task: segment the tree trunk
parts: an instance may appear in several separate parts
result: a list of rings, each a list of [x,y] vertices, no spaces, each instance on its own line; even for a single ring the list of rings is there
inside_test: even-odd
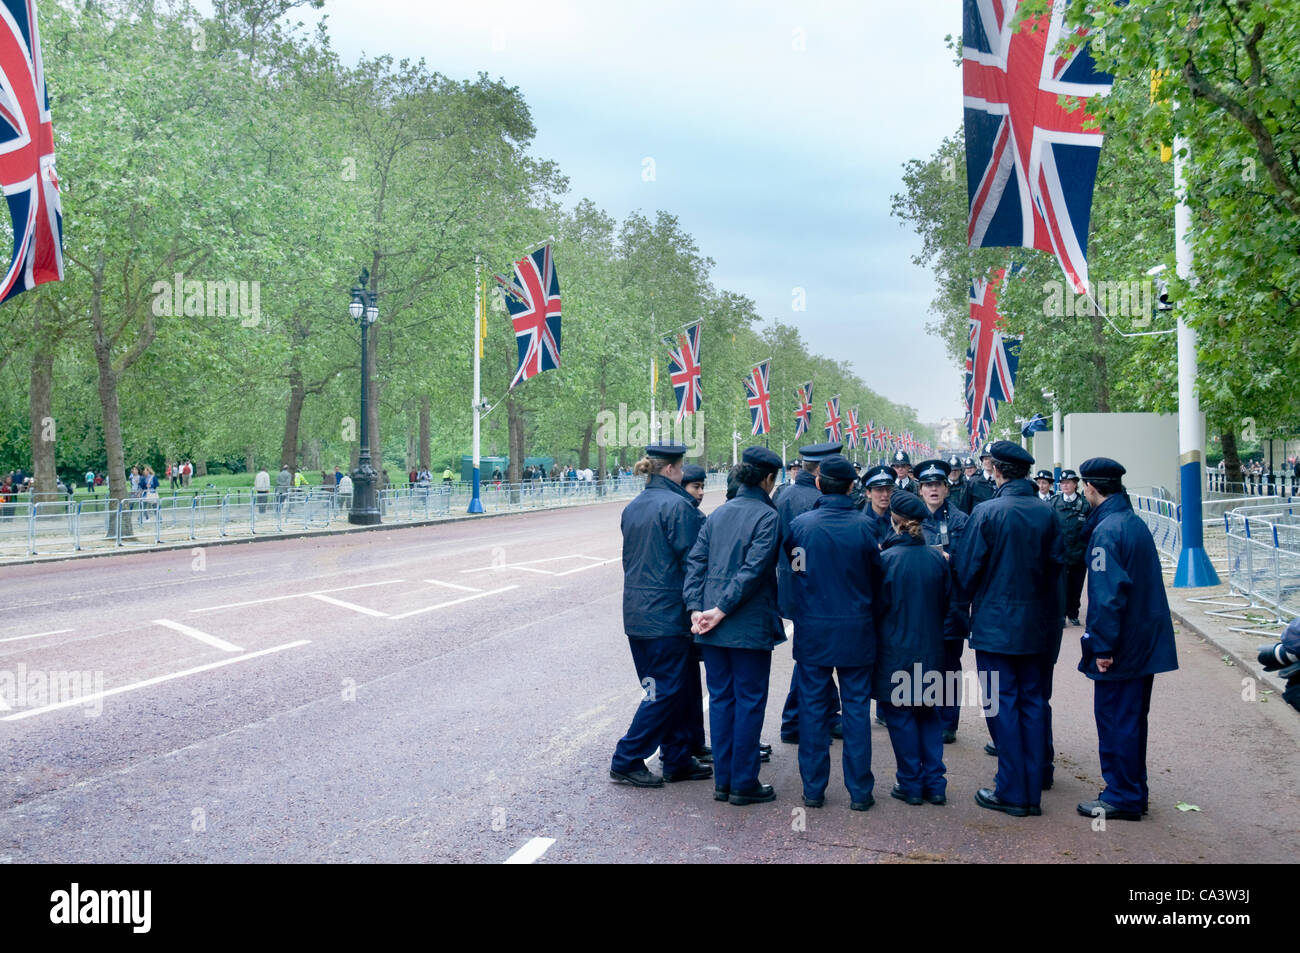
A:
[[[198,462],[194,463],[194,477],[207,477],[208,475],[207,462],[205,457],[201,456]]]
[[[409,471],[416,469],[416,433],[409,429],[409,417],[408,419],[408,428],[406,438],[405,466],[409,477]]]
[[[521,482],[522,462],[524,451],[524,418],[523,411],[512,396],[507,396],[508,439],[508,482],[515,484]]]
[[[245,467],[245,472],[254,474],[257,472],[255,464],[255,449],[252,445],[246,448]]]
[[[1096,405],[1096,413],[1109,413],[1109,382],[1104,331],[1104,318],[1099,314],[1093,314],[1090,319],[1092,325],[1094,348],[1094,362],[1097,372],[1096,385],[1094,394]]]
[[[117,390],[118,376],[113,364],[112,345],[105,333],[103,315],[103,258],[101,254],[92,277],[90,314],[93,332],[93,343],[98,375],[97,388],[100,401],[107,470],[108,498],[113,511],[107,524],[107,535],[111,538],[117,531],[117,508],[129,497],[129,482],[126,474],[119,399]],[[121,538],[134,538],[130,509],[122,511]]]
[[[1239,493],[1243,491],[1242,466],[1236,440],[1236,434],[1230,428],[1220,435],[1221,447],[1222,445],[1226,485],[1225,488],[1230,495],[1234,490]]]
[[[56,470],[56,425],[52,412],[53,366],[53,345],[41,334],[40,307],[37,303],[34,333],[36,349],[32,359],[30,375],[30,436],[33,486],[32,503],[58,500]]]
[[[430,452],[430,425],[431,401],[427,394],[420,397],[419,408],[418,441],[418,449],[419,465],[421,469],[431,469]]]
[[[579,453],[579,469],[585,469],[589,467],[590,447],[593,435],[594,424],[589,422],[583,432]]]
[[[289,374],[290,389],[282,443],[280,466],[287,466],[292,470],[296,464],[300,421],[305,395],[305,387],[301,373],[297,367],[291,367]]]

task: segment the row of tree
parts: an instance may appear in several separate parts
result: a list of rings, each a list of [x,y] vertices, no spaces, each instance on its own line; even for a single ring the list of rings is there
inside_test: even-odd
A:
[[[360,330],[348,316],[349,288],[365,266],[380,314],[370,331],[369,438],[390,467],[438,466],[469,451],[475,268],[501,273],[534,242],[553,236],[564,302],[563,366],[505,393],[517,361],[514,334],[504,311],[491,310],[484,359],[484,396],[501,407],[487,419],[484,453],[509,452],[513,480],[528,453],[604,468],[633,455],[598,438],[602,410],[649,410],[651,356],[667,363],[661,337],[702,316],[705,460],[729,461],[733,430],[750,433],[741,381],[754,361],[772,357],[774,447],[793,436],[793,387],[807,379],[876,422],[934,440],[913,411],[875,394],[846,364],[810,353],[793,326],[763,320],[750,299],[710,284],[711,262],[670,213],[633,214],[618,223],[590,202],[561,203],[569,184],[555,165],[528,152],[536,130],[520,89],[486,76],[457,81],[415,63],[379,56],[347,67],[333,52],[323,28],[312,35],[288,21],[296,7],[320,7],[323,0],[216,0],[211,19],[180,3],[151,0],[69,0],[41,7],[41,28],[63,194],[66,278],[6,303],[10,346],[0,355],[0,402],[11,425],[0,434],[0,467],[31,465],[38,487],[53,487],[56,468],[107,470],[114,499],[128,492],[121,474],[135,462],[161,467],[178,458],[250,470],[269,461],[312,469],[356,459]],[[660,373],[659,409],[673,406],[671,383]]]

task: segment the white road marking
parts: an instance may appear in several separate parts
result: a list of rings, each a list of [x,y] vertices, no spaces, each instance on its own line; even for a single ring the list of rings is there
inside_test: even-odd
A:
[[[310,593],[308,596],[319,601],[353,610],[359,613],[371,616],[385,618],[388,614],[384,612],[341,600],[319,593]]]
[[[110,696],[147,687],[190,675],[311,643],[310,640],[299,640],[206,664],[185,670],[156,677],[97,693],[59,702],[38,708],[24,710],[0,719],[4,721],[19,720],[58,709],[91,703]]]
[[[599,557],[593,557],[580,554],[572,554],[563,556],[549,557],[499,565],[493,565],[460,570],[461,573],[468,573],[490,571],[496,571],[504,569],[523,569],[527,571],[539,572],[552,575],[564,575],[566,572],[557,572],[550,570],[532,569],[528,568],[540,563],[571,559],[599,559]]]
[[[542,856],[555,842],[555,838],[534,837],[506,860],[503,864],[532,864]]]
[[[228,652],[243,652],[242,648],[220,638],[200,631],[180,623],[165,619],[154,619],[154,623],[168,628],[196,639],[218,649]]]
[[[75,631],[69,627],[68,629],[54,630],[26,635],[0,639],[0,643],[4,643],[9,642],[36,638],[49,635],[60,634]]]
[[[555,577],[564,576],[574,573],[602,566],[611,563],[620,561],[622,557],[620,556],[568,570],[562,572],[554,573]]]
[[[428,583],[447,587],[459,590],[471,592],[481,592],[482,590],[478,588],[455,584],[433,579],[423,580]]]
[[[395,579],[300,593],[291,594],[194,609],[188,610],[192,613],[197,613],[252,605],[303,597],[397,583],[406,581],[402,579]]]
[[[465,602],[518,588],[517,584],[478,593],[431,606],[430,606],[390,616],[394,620],[401,619],[447,607]]]

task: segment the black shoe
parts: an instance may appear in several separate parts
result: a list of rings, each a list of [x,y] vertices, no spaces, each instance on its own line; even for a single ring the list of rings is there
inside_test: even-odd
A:
[[[891,797],[904,801],[910,805],[916,806],[923,804],[923,798],[918,795],[909,795],[903,792],[900,786],[895,784],[891,791]]]
[[[760,753],[770,755],[773,750],[772,744],[760,743],[759,746]]]
[[[692,751],[692,755],[703,764],[707,764],[712,763],[713,757],[713,751],[710,745],[704,745],[699,748]]]
[[[797,733],[791,734],[781,733],[780,738],[781,742],[788,744],[792,744],[797,745],[799,742],[799,736]]]
[[[760,763],[769,763],[771,759],[771,750],[764,751],[761,745],[759,751],[760,759]]]
[[[998,757],[998,752],[996,746],[991,742],[985,744],[983,749],[986,754],[991,756]]]
[[[944,730],[942,738],[944,744],[951,744],[956,742],[956,730]]]
[[[1000,800],[992,789],[978,789],[974,799],[978,805],[987,809],[1004,812],[1011,816],[1024,817],[1029,815],[1029,807],[1008,804]]]
[[[825,804],[825,798],[811,799],[807,797],[803,797],[803,803],[806,808],[822,808]]]
[[[702,780],[712,778],[714,773],[712,767],[702,764],[697,759],[692,758],[688,765],[676,771],[670,772],[665,770],[662,778],[663,782],[672,783],[684,781]]]
[[[844,739],[842,723],[835,723],[830,729],[830,736],[835,739]]]
[[[762,803],[774,801],[776,796],[772,785],[760,784],[746,793],[732,793],[728,801],[735,806],[744,806],[756,803]]]
[[[1081,815],[1087,817],[1094,817],[1103,816],[1107,819],[1113,819],[1133,821],[1141,821],[1142,814],[1137,812],[1124,811],[1100,799],[1077,804],[1077,812]]]
[[[923,800],[933,805],[941,806],[946,804],[946,796],[942,794],[923,794]]]
[[[851,803],[850,807],[851,811],[864,812],[870,809],[876,803],[873,795],[865,801],[856,801]]]
[[[610,769],[610,779],[619,783],[628,784],[638,787],[647,788],[655,788],[662,787],[664,782],[663,778],[650,772],[645,766],[628,772],[620,772]]]
[[[1082,624],[1077,616],[1069,617],[1068,621],[1071,626],[1078,627]]]
[[[1046,791],[1052,789],[1054,782],[1052,779],[1046,779],[1041,785],[1041,790]]]
[[[1042,810],[1041,806],[1035,805],[1029,805],[1027,808],[1028,816],[1042,816]]]
[[[730,793],[728,789],[715,787],[714,796],[714,801],[728,801]]]

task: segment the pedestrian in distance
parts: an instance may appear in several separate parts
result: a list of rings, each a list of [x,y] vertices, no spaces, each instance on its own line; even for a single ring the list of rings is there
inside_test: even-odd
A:
[[[1064,587],[1063,598],[1063,611],[1069,625],[1078,627],[1082,592],[1087,569],[1085,550],[1086,537],[1085,527],[1092,508],[1084,495],[1078,492],[1079,484],[1078,475],[1072,468],[1061,471],[1061,492],[1054,496],[1050,503],[1060,526],[1065,556],[1065,567],[1062,575]]]

